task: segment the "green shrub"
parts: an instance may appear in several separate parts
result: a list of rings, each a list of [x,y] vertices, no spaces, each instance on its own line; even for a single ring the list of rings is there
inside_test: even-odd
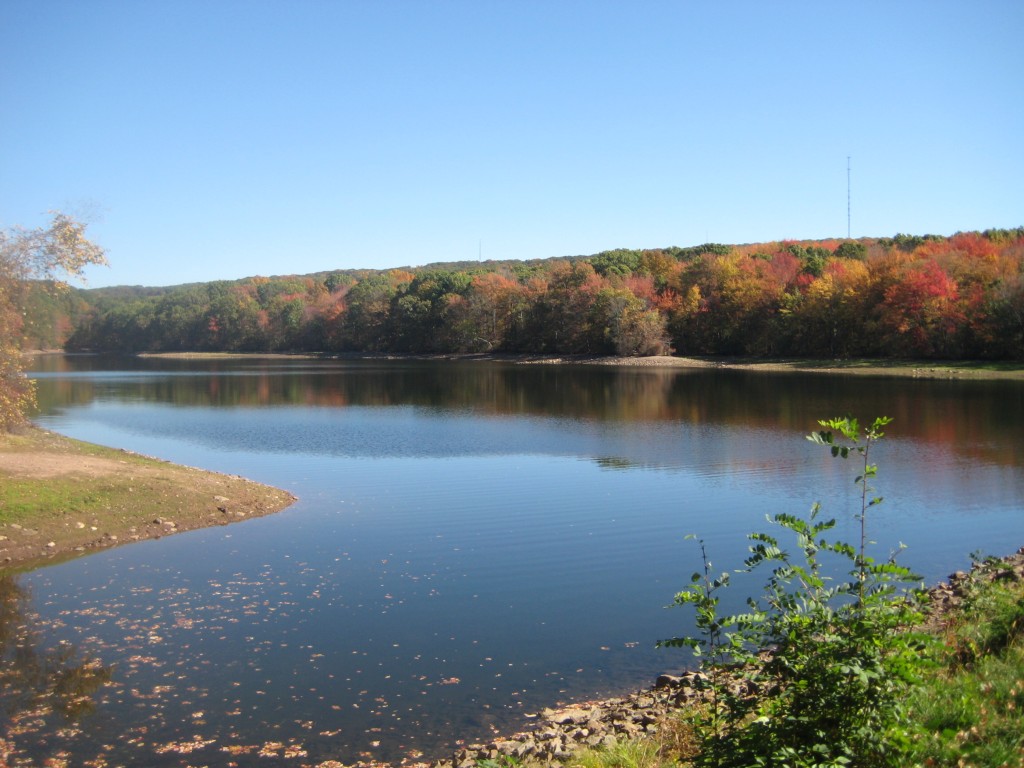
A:
[[[899,766],[908,741],[905,700],[925,664],[926,637],[909,629],[921,621],[916,592],[909,587],[919,579],[891,557],[880,563],[866,553],[868,511],[880,503],[869,485],[878,469],[869,462],[870,449],[891,419],[877,418],[861,439],[858,421],[846,418],[820,422],[825,429],[808,438],[829,448],[833,457],[860,457],[859,475],[861,539],[858,547],[824,538],[836,520],[819,520],[820,508],[816,504],[807,518],[778,514],[771,521],[796,538],[798,555],[794,557],[770,533],[753,533],[746,570],[771,569],[761,596],[747,599],[748,612],[725,616],[718,614],[719,592],[729,585],[729,574],[713,575],[702,541],[703,569],[675,599],[675,605],[693,606],[700,636],[665,639],[660,645],[691,647],[702,659],[709,705],[692,716],[701,749],[695,766],[871,766]],[[841,581],[833,581],[824,567],[822,556],[842,561],[848,570]]]

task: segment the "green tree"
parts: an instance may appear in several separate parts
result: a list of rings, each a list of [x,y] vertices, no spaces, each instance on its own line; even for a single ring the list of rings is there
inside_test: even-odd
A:
[[[428,352],[449,351],[448,336],[445,314],[451,303],[465,296],[471,286],[472,278],[467,272],[454,271],[428,270],[417,274],[392,304],[391,317],[394,334],[391,345],[394,350],[406,352]]]
[[[638,251],[623,249],[616,249],[609,251],[604,251],[590,258],[589,262],[597,273],[605,277],[612,275],[627,276],[639,270],[642,262],[642,254]]]
[[[593,327],[593,306],[597,295],[606,284],[589,263],[584,261],[568,261],[556,264],[549,273],[547,291],[534,307],[538,331],[536,335],[543,338],[542,347],[538,351],[578,354],[590,354],[601,351],[604,342],[603,327]]]
[[[24,329],[25,303],[33,287],[49,282],[51,291],[66,290],[65,277],[79,277],[88,264],[106,264],[104,250],[84,237],[86,225],[63,213],[53,212],[49,227],[30,230],[15,228],[0,231],[0,430],[6,431],[23,422],[27,411],[35,402],[33,385],[25,378],[22,364],[21,345]]]
[[[604,346],[597,351],[626,356],[640,356],[664,354],[670,349],[665,319],[658,311],[648,309],[644,301],[626,289],[605,288],[597,293],[591,309],[591,320],[593,327],[602,329]]]
[[[393,299],[398,295],[398,286],[410,281],[411,277],[406,273],[394,270],[388,273],[379,273],[370,275],[353,286],[347,295],[348,309],[343,319],[345,344],[347,348],[363,351],[382,351],[389,348],[390,334],[390,314]]]
[[[863,261],[867,255],[867,248],[863,243],[855,241],[847,241],[840,244],[835,250],[834,255],[839,258],[852,259]]]
[[[817,277],[821,275],[827,261],[832,255],[827,249],[817,246],[802,246],[795,244],[790,244],[785,250],[797,258],[800,262],[804,273]]]

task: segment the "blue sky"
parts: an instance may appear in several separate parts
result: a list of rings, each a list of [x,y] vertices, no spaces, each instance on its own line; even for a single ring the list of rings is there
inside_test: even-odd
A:
[[[847,226],[847,156],[851,156],[852,236],[937,233],[1024,225],[1024,2],[575,2],[571,0],[381,1],[3,0],[0,17],[0,226],[39,226],[54,207],[93,217],[92,238],[107,248],[111,267],[89,271],[89,285],[155,285],[348,268],[384,268],[450,260],[554,257],[630,248],[846,236]]]

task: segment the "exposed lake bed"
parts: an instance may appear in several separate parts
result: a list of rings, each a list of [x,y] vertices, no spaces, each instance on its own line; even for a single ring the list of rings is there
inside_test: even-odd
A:
[[[0,436],[0,474],[4,479],[4,495],[9,497],[4,523],[0,523],[0,564],[7,568],[23,568],[136,541],[156,539],[193,529],[225,524],[280,511],[295,500],[291,494],[235,476],[207,472],[119,450],[86,444],[34,428],[27,428],[16,433]],[[36,485],[45,487],[37,502],[30,499]],[[18,515],[11,509],[18,503]]]
[[[122,687],[104,693],[82,739],[113,740],[104,723],[119,717],[128,754],[161,754],[152,764],[186,765],[180,752],[154,750],[204,741],[202,764],[228,764],[233,757],[213,746],[253,747],[280,744],[275,759],[292,765],[444,756],[454,740],[510,731],[544,707],[642,688],[661,672],[686,665],[684,655],[651,649],[655,640],[678,633],[685,616],[663,609],[689,576],[694,558],[682,536],[693,531],[710,539],[724,564],[743,552],[745,532],[762,528],[767,512],[806,510],[815,499],[840,518],[852,479],[801,440],[818,419],[848,408],[867,418],[883,411],[897,417],[879,460],[887,501],[880,514],[878,541],[907,540],[915,566],[931,581],[962,565],[973,548],[999,553],[1021,540],[1020,393],[1012,382],[886,382],[880,386],[712,371],[578,372],[501,364],[286,361],[76,363],[40,377],[44,426],[85,439],[260,479],[301,499],[279,515],[109,551],[24,576],[49,642],[71,641],[118,665]]]

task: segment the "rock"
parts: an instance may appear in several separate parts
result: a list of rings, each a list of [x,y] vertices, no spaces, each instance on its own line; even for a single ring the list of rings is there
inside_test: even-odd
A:
[[[580,724],[586,723],[590,718],[589,712],[576,708],[570,708],[556,714],[551,719],[552,722],[559,725]]]
[[[655,697],[644,694],[634,699],[633,704],[634,708],[639,709],[648,709],[655,704]]]
[[[663,674],[658,676],[655,683],[655,687],[659,689],[679,687],[682,683],[682,678],[669,674]]]

